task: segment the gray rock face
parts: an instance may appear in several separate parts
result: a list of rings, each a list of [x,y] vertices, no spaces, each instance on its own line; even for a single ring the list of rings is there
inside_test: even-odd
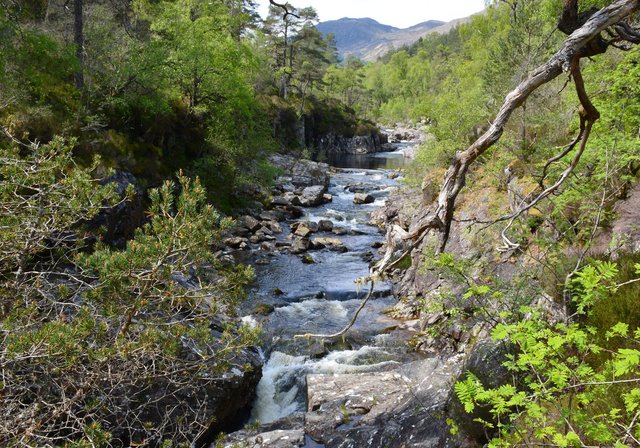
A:
[[[375,133],[371,135],[349,137],[339,136],[332,134],[326,135],[320,139],[317,146],[322,152],[333,153],[362,154],[379,152],[387,150],[385,144],[388,143],[387,136],[384,134]]]
[[[511,382],[511,373],[502,365],[506,360],[506,356],[510,349],[505,343],[495,343],[491,341],[485,341],[475,346],[464,365],[462,379],[468,371],[475,375],[486,388],[495,388]],[[488,443],[485,427],[474,420],[478,418],[491,422],[493,419],[488,409],[484,407],[479,407],[471,414],[465,412],[463,406],[455,396],[449,406],[451,415],[462,429],[467,436],[481,443]]]
[[[292,185],[297,188],[304,188],[316,185],[322,185],[328,188],[329,182],[329,165],[308,160],[299,159],[289,155],[273,154],[269,159],[273,165],[283,170],[284,174],[276,182],[281,191],[292,191],[286,188],[287,185]]]
[[[191,378],[188,383],[178,385],[160,378],[149,388],[138,391],[132,390],[127,393],[127,399],[134,403],[138,400],[151,403],[148,412],[139,417],[152,423],[165,419],[172,421],[182,418],[194,419],[195,409],[191,407],[195,396],[204,403],[198,411],[198,419],[203,422],[209,422],[207,429],[191,439],[193,448],[208,446],[219,432],[243,417],[255,396],[255,391],[261,376],[262,361],[257,348],[244,348],[234,355],[233,361],[237,365],[221,374],[214,374],[216,361],[211,361],[211,376],[206,378]],[[227,324],[228,318],[221,316],[210,324],[214,337],[219,337],[223,327]],[[184,356],[199,359],[201,355],[186,351]],[[218,350],[223,349],[223,343],[217,342],[214,348]]]

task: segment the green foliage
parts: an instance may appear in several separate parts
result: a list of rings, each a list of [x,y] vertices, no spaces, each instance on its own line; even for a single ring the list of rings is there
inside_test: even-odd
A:
[[[27,149],[14,147],[3,149],[2,160],[0,167],[0,206],[2,210],[0,217],[0,227],[2,231],[2,237],[0,241],[0,273],[11,271],[16,262],[23,272],[34,256],[45,248],[54,251],[60,248],[67,250],[77,242],[82,243],[81,235],[73,236],[57,234],[92,218],[105,206],[115,199],[110,187],[100,188],[91,173],[100,161],[96,160],[92,168],[77,170],[71,154],[75,141],[66,142],[57,136],[47,145],[33,145]],[[21,157],[21,152],[27,155]]]
[[[513,383],[494,388],[485,388],[472,374],[457,383],[454,390],[468,412],[473,412],[477,406],[487,406],[493,421],[481,421],[483,425],[495,435],[488,446],[512,446],[516,444],[545,444],[564,447],[577,446],[631,446],[640,431],[637,423],[640,373],[640,331],[632,331],[626,321],[619,322],[609,328],[595,328],[579,322],[550,324],[544,321],[540,312],[530,308],[523,308],[527,318],[516,322],[507,320],[495,327],[491,336],[497,341],[506,340],[516,348],[516,353],[508,356],[503,365],[513,374]],[[594,305],[611,299],[607,292],[618,288],[613,281],[617,274],[617,267],[613,263],[597,262],[582,269],[574,278],[574,299],[579,313],[588,315]],[[620,345],[610,345],[609,340],[625,341]],[[606,334],[606,339],[599,336]]]
[[[256,330],[237,324],[232,318],[235,304],[244,296],[244,286],[252,277],[252,269],[240,266],[223,269],[212,254],[212,247],[220,242],[221,232],[231,224],[206,203],[206,192],[198,180],[191,180],[180,173],[177,183],[167,182],[160,188],[151,191],[148,221],[122,251],[98,243],[90,245],[97,236],[85,229],[85,224],[105,207],[115,204],[111,186],[101,187],[88,169],[74,165],[70,146],[58,137],[49,144],[26,149],[6,148],[0,169],[0,203],[4,212],[0,217],[0,368],[3,372],[0,409],[5,417],[0,426],[0,444],[7,445],[45,446],[68,443],[73,446],[135,445],[152,438],[180,443],[191,440],[209,420],[206,410],[219,381],[241,349],[256,343]]]

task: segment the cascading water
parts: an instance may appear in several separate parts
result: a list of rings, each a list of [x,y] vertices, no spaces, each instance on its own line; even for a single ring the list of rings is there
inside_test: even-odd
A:
[[[307,209],[303,221],[329,220],[346,230],[346,234],[338,236],[320,232],[316,236],[338,238],[349,250],[343,254],[326,250],[309,253],[315,263],[306,265],[299,256],[286,253],[271,254],[267,263],[256,264],[256,281],[250,300],[244,305],[247,312],[259,305],[273,306],[276,310],[267,317],[257,319],[265,334],[267,359],[263,371],[251,417],[255,422],[268,423],[305,409],[305,376],[311,373],[349,373],[377,371],[393,368],[406,353],[403,345],[393,343],[384,333],[398,323],[384,314],[384,310],[395,304],[388,284],[377,284],[373,299],[361,314],[356,324],[345,338],[326,348],[321,341],[294,339],[294,335],[308,333],[334,333],[346,325],[366,294],[356,285],[355,280],[369,275],[369,262],[375,253],[372,244],[383,239],[378,229],[367,224],[370,212],[383,204],[387,195],[398,183],[386,168],[398,168],[403,162],[405,145],[400,145],[397,152],[335,158],[329,161],[333,166],[344,167],[331,176],[330,192],[334,201],[320,207]],[[354,186],[364,189],[376,199],[371,205],[354,205]]]

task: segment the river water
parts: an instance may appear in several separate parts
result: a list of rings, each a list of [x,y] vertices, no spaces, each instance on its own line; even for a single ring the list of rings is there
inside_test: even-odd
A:
[[[307,208],[302,221],[330,220],[348,231],[345,235],[337,236],[331,233],[320,232],[313,236],[339,238],[349,250],[343,253],[327,250],[309,252],[316,263],[306,265],[300,256],[284,253],[249,255],[257,275],[248,298],[242,308],[245,320],[259,325],[263,328],[265,365],[250,419],[265,424],[305,409],[305,376],[311,373],[347,373],[381,371],[392,368],[409,357],[403,337],[398,337],[398,322],[385,315],[384,311],[396,303],[389,284],[377,284],[373,298],[362,312],[353,328],[339,341],[322,341],[293,339],[295,335],[310,333],[335,333],[345,326],[368,291],[368,285],[358,286],[355,280],[368,276],[370,260],[377,255],[373,245],[384,237],[376,227],[368,225],[370,211],[383,205],[390,191],[399,185],[396,170],[405,164],[404,152],[410,144],[399,143],[394,152],[352,156],[333,156],[325,160],[337,169],[332,175],[329,192],[334,196],[332,202],[316,208]],[[354,194],[346,189],[353,185],[363,185],[376,200],[370,205],[357,205],[353,203]],[[274,307],[274,312],[265,317],[251,316],[252,311],[261,306]],[[289,224],[285,222],[282,240],[290,233]]]

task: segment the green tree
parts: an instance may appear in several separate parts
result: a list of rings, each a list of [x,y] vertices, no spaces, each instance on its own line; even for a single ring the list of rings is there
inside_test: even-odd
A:
[[[596,446],[621,448],[637,445],[640,434],[638,419],[640,411],[640,330],[622,321],[608,328],[598,328],[586,325],[582,322],[550,324],[544,321],[539,310],[522,308],[525,319],[503,313],[502,318],[506,320],[495,328],[492,335],[495,341],[506,341],[516,349],[504,364],[513,375],[513,383],[494,388],[486,388],[471,374],[455,385],[456,393],[468,412],[473,412],[477,406],[488,406],[491,420],[478,420],[495,436],[488,446],[513,446],[543,444],[547,446],[568,447]],[[618,270],[615,264],[607,262],[597,262],[586,267],[576,275],[572,284],[575,310],[578,316],[588,316],[597,302],[612,300],[612,295],[639,280],[635,279],[616,285]],[[636,264],[636,274],[640,274],[640,264]]]
[[[3,398],[0,408],[5,417],[0,425],[0,444],[36,446],[71,444],[98,446],[190,441],[209,424],[208,414],[220,375],[228,371],[239,349],[255,343],[255,331],[237,325],[228,317],[252,274],[246,267],[222,268],[210,251],[230,223],[205,202],[206,194],[200,183],[179,175],[179,184],[168,182],[150,194],[149,220],[122,251],[97,243],[94,248],[84,224],[112,200],[111,187],[101,187],[89,170],[77,167],[70,156],[71,147],[58,138],[50,144],[21,150],[5,148],[0,173],[0,283],[0,392]]]

